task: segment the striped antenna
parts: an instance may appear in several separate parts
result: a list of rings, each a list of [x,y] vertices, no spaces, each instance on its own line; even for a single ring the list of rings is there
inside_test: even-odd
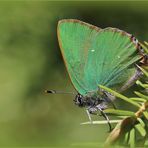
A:
[[[69,94],[76,95],[76,93],[72,92],[66,92],[62,91],[50,90],[45,90],[45,93],[56,94]]]

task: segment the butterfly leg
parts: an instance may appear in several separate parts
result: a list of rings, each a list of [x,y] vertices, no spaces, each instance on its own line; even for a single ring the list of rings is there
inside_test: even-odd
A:
[[[118,109],[117,108],[113,101],[114,101],[116,97],[109,93],[105,91],[103,91],[104,95],[105,95],[104,99],[108,102],[112,104],[110,105],[112,105],[114,109]]]
[[[97,115],[96,111],[97,113],[97,108],[94,106],[89,106],[86,110],[88,117],[91,123],[93,122],[91,118],[91,114],[96,115]]]
[[[99,115],[95,112],[100,111],[101,115],[107,120],[109,127],[109,133],[112,129],[112,128],[108,117],[101,107],[100,104],[99,105],[91,107],[90,107],[87,109],[86,110],[88,116],[91,123],[92,123],[92,120],[90,114],[92,114]]]
[[[111,132],[112,128],[108,117],[104,111],[99,107],[96,108],[100,111],[100,112],[103,117],[107,120],[109,127],[109,132]]]
[[[117,109],[116,105],[114,104],[112,100],[110,100],[110,102],[115,110],[116,109]]]
[[[90,122],[92,125],[92,121],[93,122],[90,114],[89,109],[86,109],[86,112],[88,116]]]

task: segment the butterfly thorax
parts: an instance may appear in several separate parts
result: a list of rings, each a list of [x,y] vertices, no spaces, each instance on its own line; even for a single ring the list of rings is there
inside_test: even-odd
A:
[[[96,94],[96,93],[92,95],[89,94],[84,96],[78,93],[75,97],[74,101],[76,105],[80,106],[78,107],[94,108],[98,106],[102,109],[108,108],[107,107],[107,102],[104,98],[104,97],[99,94]]]

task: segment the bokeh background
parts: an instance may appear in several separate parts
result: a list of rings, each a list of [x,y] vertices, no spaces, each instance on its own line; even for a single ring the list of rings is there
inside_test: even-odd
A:
[[[56,29],[58,20],[65,18],[74,18],[79,19],[103,28],[110,26],[119,28],[133,34],[141,41],[148,40],[148,2],[137,1],[125,2],[113,2],[109,1],[103,2],[48,2],[22,1],[12,2],[8,1],[4,2],[0,1],[0,6],[0,147],[8,146],[6,147],[24,146],[28,147],[32,146],[36,147],[49,146],[53,147],[88,146],[97,146],[100,142],[104,141],[108,134],[108,129],[107,125],[87,125],[83,126],[79,124],[88,120],[87,116],[84,109],[81,109],[74,105],[73,101],[74,95],[52,95],[44,94],[44,89],[52,89],[68,91],[74,91],[65,68],[63,62],[57,40]],[[99,120],[104,118],[98,117]]]

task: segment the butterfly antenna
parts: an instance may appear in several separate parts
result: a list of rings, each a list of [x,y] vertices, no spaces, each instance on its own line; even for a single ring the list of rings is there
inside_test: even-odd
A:
[[[76,93],[72,92],[66,92],[62,91],[50,90],[45,90],[45,93],[56,94],[69,94],[76,95]]]

